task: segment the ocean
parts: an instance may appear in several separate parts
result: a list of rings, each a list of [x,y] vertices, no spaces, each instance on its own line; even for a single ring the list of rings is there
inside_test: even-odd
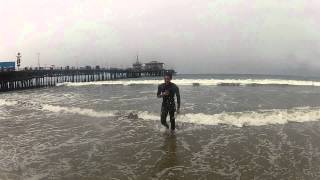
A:
[[[177,75],[171,80],[179,86],[181,97],[181,112],[176,118],[177,129],[175,134],[168,133],[160,124],[160,111],[162,99],[156,97],[157,85],[163,82],[162,77],[154,77],[80,83],[63,83],[51,88],[33,89],[0,94],[0,179],[29,180],[66,179],[70,180],[105,179],[181,179],[185,180],[204,179],[230,180],[269,179],[300,179],[309,180],[320,179],[320,79],[303,77],[250,75]]]

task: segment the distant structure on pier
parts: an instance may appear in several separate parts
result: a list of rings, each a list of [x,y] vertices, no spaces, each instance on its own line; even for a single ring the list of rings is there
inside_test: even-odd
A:
[[[137,58],[136,61],[133,65],[133,70],[137,71],[141,71],[143,68],[143,64],[139,62],[139,57],[137,54]]]
[[[5,62],[0,62],[0,71],[15,71],[15,68],[16,66],[14,61],[7,61]]]
[[[164,63],[162,62],[155,61],[151,61],[147,63],[142,64],[139,60],[139,59],[138,55],[136,61],[132,66],[132,69],[135,71],[159,71],[164,70]]]
[[[162,70],[164,69],[163,65],[164,67],[164,63],[156,61],[152,61],[148,63],[145,63],[145,70]]]

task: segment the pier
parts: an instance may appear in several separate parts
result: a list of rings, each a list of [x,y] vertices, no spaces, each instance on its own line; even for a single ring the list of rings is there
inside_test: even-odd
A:
[[[83,82],[102,81],[122,79],[129,78],[136,78],[154,76],[163,76],[167,71],[175,75],[175,70],[157,69],[139,69],[129,68],[125,69],[115,68],[103,68],[97,67],[93,69],[89,68],[75,69],[69,69],[69,67],[58,69],[44,69],[30,70],[26,69],[19,71],[0,71],[0,92],[12,91],[16,90],[36,88],[56,86],[56,84],[60,83],[71,82]]]

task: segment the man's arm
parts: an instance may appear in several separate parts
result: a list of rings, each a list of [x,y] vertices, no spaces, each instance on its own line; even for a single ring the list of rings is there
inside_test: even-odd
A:
[[[161,85],[158,86],[157,97],[160,98],[162,97],[161,92]]]
[[[180,95],[179,88],[180,87],[176,86],[176,90],[177,102],[177,107],[179,113],[180,107]]]

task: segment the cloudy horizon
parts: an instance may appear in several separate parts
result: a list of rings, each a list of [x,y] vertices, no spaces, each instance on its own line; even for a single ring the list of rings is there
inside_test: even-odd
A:
[[[0,29],[0,61],[9,60],[14,60],[17,52],[22,52],[22,66],[37,66],[37,53],[40,53],[41,65],[72,66],[98,65],[105,66],[128,67],[134,62],[138,53],[142,62],[157,60],[166,63],[167,67],[176,69],[180,73],[228,73],[261,74],[314,75],[320,75],[320,62],[318,58],[320,54],[320,36],[318,32],[320,28],[320,14],[317,10],[320,6],[320,2],[315,0],[286,0],[282,1],[272,0],[265,1],[261,0],[232,0],[228,1],[218,0],[204,0],[200,1],[188,0],[163,1],[155,0],[141,0],[131,1],[119,0],[115,1],[97,0],[73,0],[65,1],[43,0],[32,0],[28,1],[16,0],[8,1],[0,0],[0,19],[3,25]]]

